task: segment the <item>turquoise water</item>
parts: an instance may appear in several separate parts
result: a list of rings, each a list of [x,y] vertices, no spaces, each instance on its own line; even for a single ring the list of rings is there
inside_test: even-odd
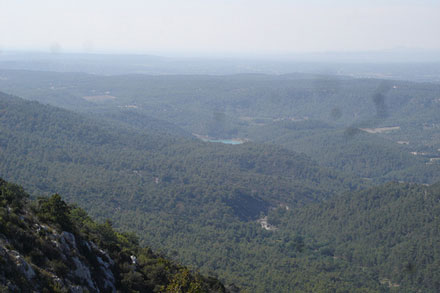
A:
[[[210,142],[221,143],[235,145],[241,144],[244,142],[235,140],[227,139],[203,139],[203,141]]]

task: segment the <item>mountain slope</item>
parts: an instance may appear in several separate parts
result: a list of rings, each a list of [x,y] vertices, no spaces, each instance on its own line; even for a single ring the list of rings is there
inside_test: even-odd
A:
[[[430,157],[437,157],[436,153],[424,155],[414,155],[413,146],[405,141],[397,143],[389,138],[366,132],[356,127],[342,129],[314,121],[290,122],[285,121],[267,125],[253,130],[252,134],[258,142],[275,144],[297,152],[304,153],[313,158],[321,165],[349,173],[381,183],[391,180],[397,180],[430,184],[436,182],[440,179],[440,164],[429,164]]]
[[[318,249],[324,254],[348,261],[352,267],[360,267],[373,271],[383,283],[388,285],[397,292],[438,292],[440,288],[440,240],[439,233],[440,221],[438,216],[440,212],[440,184],[429,186],[410,184],[387,183],[387,184],[355,193],[349,193],[334,197],[325,203],[313,204],[301,209],[294,209],[287,213],[276,212],[269,217],[269,222],[276,223],[280,230],[295,231],[306,237],[314,239]]]
[[[140,247],[134,234],[115,232],[109,222],[99,224],[92,221],[82,209],[68,205],[56,194],[49,198],[41,198],[37,201],[29,202],[27,194],[19,186],[0,180],[0,289],[10,292],[25,292],[29,291],[50,292],[182,292],[228,292],[217,279],[204,277],[152,253],[150,249]]]

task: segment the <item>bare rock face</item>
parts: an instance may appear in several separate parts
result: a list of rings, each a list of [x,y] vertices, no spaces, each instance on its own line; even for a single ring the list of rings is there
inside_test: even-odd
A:
[[[112,292],[116,292],[114,275],[111,269],[112,265],[110,262],[104,261],[101,257],[97,257],[98,262],[101,266],[100,267],[102,273],[104,277],[103,280],[103,285],[104,289]]]
[[[75,236],[71,233],[69,232],[63,231],[60,236],[59,240],[66,250],[72,251],[76,251],[77,249]]]
[[[40,241],[44,241],[43,246],[47,247],[51,247],[51,254],[50,259],[46,256],[38,261],[42,264],[32,263],[32,258],[26,257],[18,250],[11,249],[13,241],[9,241],[4,235],[0,235],[0,291],[19,292],[24,288],[38,292],[47,285],[40,284],[37,276],[46,275],[50,280],[54,287],[70,292],[116,292],[115,279],[113,270],[115,263],[108,254],[97,246],[92,242],[83,240],[79,242],[73,233],[65,231],[58,233],[53,229],[35,224],[32,229],[41,235]],[[58,262],[59,267],[65,266],[69,272],[63,272],[55,267],[51,267],[51,264]],[[54,256],[57,256],[58,260],[53,260]],[[27,280],[24,284],[20,280]]]
[[[7,268],[3,270],[0,265],[0,284],[5,284],[8,291],[15,292],[19,292],[17,285],[8,280],[8,276],[12,274],[19,276],[30,282],[32,282],[36,275],[35,271],[33,268],[18,251],[8,249],[4,245],[3,240],[0,244],[0,256],[1,264]]]
[[[70,285],[69,288],[72,292],[82,292],[81,289],[86,289],[91,292],[116,292],[115,279],[112,269],[115,263],[106,252],[96,246],[93,242],[85,241],[78,243],[73,233],[64,231],[59,236],[58,242],[60,248],[64,253],[65,258],[73,263],[75,269],[71,272],[71,279],[76,280],[80,283],[80,286],[74,285]],[[79,253],[79,245],[80,246],[87,251],[87,258]],[[94,259],[92,262],[90,258]]]
[[[78,257],[73,257],[72,259],[74,263],[76,268],[74,272],[73,271],[74,276],[81,280],[82,282],[87,284],[89,288],[94,289],[92,290],[97,290],[95,285],[92,279],[91,274],[89,268],[78,259]]]
[[[32,267],[28,264],[24,258],[17,252],[12,250],[13,251],[9,251],[9,253],[14,259],[17,267],[20,272],[24,275],[27,280],[30,280],[35,277],[36,274]]]

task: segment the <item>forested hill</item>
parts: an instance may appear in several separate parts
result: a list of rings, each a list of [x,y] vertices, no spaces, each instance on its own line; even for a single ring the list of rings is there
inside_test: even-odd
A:
[[[0,70],[0,90],[28,99],[106,119],[117,125],[127,125],[143,131],[147,129],[160,131],[176,136],[188,136],[193,133],[219,139],[238,138],[259,143],[272,144],[297,152],[302,152],[313,158],[318,164],[369,179],[376,184],[391,180],[432,184],[440,179],[440,114],[439,84],[367,78],[354,78],[335,75],[303,74],[299,73],[279,75],[247,74],[218,76],[198,75],[141,75],[101,76],[82,73],[68,73],[15,70]]]
[[[440,180],[440,165],[430,160],[430,156],[437,157],[438,150],[415,153],[412,145],[399,144],[384,137],[363,131],[356,127],[342,128],[337,128],[314,121],[305,121],[299,122],[284,121],[261,127],[253,132],[257,142],[276,144],[308,155],[323,165],[371,180],[378,184],[390,181],[401,181],[431,184]]]
[[[264,229],[257,222],[272,208],[282,206],[300,206],[327,198],[341,192],[358,189],[362,184],[359,180],[344,174],[320,167],[309,157],[276,147],[246,143],[237,146],[209,143],[161,133],[147,128],[142,131],[127,126],[118,126],[60,109],[2,94],[0,98],[0,176],[23,185],[33,195],[49,195],[59,191],[69,202],[73,202],[86,209],[94,218],[103,219],[110,217],[116,227],[138,232],[142,243],[161,250],[186,265],[190,265],[204,272],[215,271],[222,280],[259,291],[287,290],[293,286],[288,267],[277,266],[285,257],[284,250],[279,247],[278,236]],[[331,273],[319,277],[321,285],[331,283]],[[303,279],[310,287],[316,281]],[[276,283],[268,280],[277,274]],[[272,271],[272,277],[263,271]]]
[[[269,216],[269,222],[278,226],[280,230],[295,231],[307,238],[314,239],[315,248],[320,251],[322,255],[344,260],[349,262],[351,267],[359,267],[373,272],[381,282],[395,292],[440,292],[440,286],[440,212],[440,184],[425,186],[414,184],[387,183],[387,184],[359,192],[346,194],[334,197],[325,203],[313,204],[301,209],[293,209],[287,212],[279,209]]]
[[[352,177],[320,167],[308,157],[273,146],[258,145],[250,143],[237,146],[208,143],[165,134],[149,129],[141,131],[132,128],[111,124],[54,107],[24,100],[0,93],[0,142],[3,173],[17,180],[26,179],[22,182],[32,193],[35,189],[43,193],[52,193],[60,186],[68,197],[72,196],[71,187],[84,188],[83,184],[104,180],[113,185],[126,185],[125,180],[138,182],[129,186],[136,189],[143,185],[156,189],[195,186],[202,188],[204,182],[217,188],[239,189],[243,192],[250,188],[257,190],[247,195],[266,201],[269,206],[283,202],[290,203],[321,199],[338,191],[355,188],[360,183]],[[89,188],[89,198],[98,193],[100,197],[108,191],[109,186],[97,186]],[[111,176],[121,176],[118,180],[110,181]],[[67,185],[67,177],[71,178]]]
[[[11,131],[19,133],[28,133],[38,137],[61,141],[67,143],[71,141],[78,144],[85,143],[96,146],[108,145],[112,144],[119,148],[129,147],[142,150],[159,149],[173,142],[173,136],[154,129],[150,129],[146,132],[137,132],[137,137],[130,133],[126,127],[118,126],[115,130],[115,125],[102,122],[51,106],[41,104],[37,102],[31,102],[0,92],[0,117],[2,125]],[[118,133],[116,138],[114,133]]]
[[[0,178],[0,291],[5,292],[203,292],[230,292],[215,278],[208,278],[193,272],[168,260],[146,248],[139,246],[137,237],[131,233],[116,232],[109,221],[102,224],[94,222],[85,211],[75,206],[67,205],[57,193],[49,198],[40,198],[36,201],[29,201],[28,196],[20,186],[5,181]]]

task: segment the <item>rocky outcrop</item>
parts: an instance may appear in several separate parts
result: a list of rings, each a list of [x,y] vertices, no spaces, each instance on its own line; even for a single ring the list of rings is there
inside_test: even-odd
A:
[[[38,236],[39,245],[46,248],[50,255],[44,255],[43,259],[35,258],[33,264],[33,257],[26,256],[18,250],[12,249],[14,245],[6,236],[0,234],[0,291],[20,292],[24,288],[33,291],[38,291],[49,286],[68,292],[116,292],[116,280],[113,270],[115,263],[108,254],[92,242],[85,240],[78,240],[73,233],[65,231],[58,233],[57,229],[36,223],[31,224],[27,223]],[[21,220],[28,223],[30,218]],[[41,280],[42,275],[46,280]],[[36,251],[40,249],[35,246]],[[65,266],[66,271],[62,271]]]
[[[224,287],[218,280],[191,273],[186,268],[173,263],[160,256],[153,253],[150,249],[141,247],[136,236],[130,233],[120,233],[113,229],[110,222],[100,224],[93,221],[82,209],[70,207],[56,194],[49,198],[42,198],[32,203],[26,201],[27,196],[19,186],[9,184],[0,178],[0,292],[71,292],[75,293],[92,292],[174,292],[175,287],[187,291],[191,288],[197,288],[201,292],[227,292]]]

